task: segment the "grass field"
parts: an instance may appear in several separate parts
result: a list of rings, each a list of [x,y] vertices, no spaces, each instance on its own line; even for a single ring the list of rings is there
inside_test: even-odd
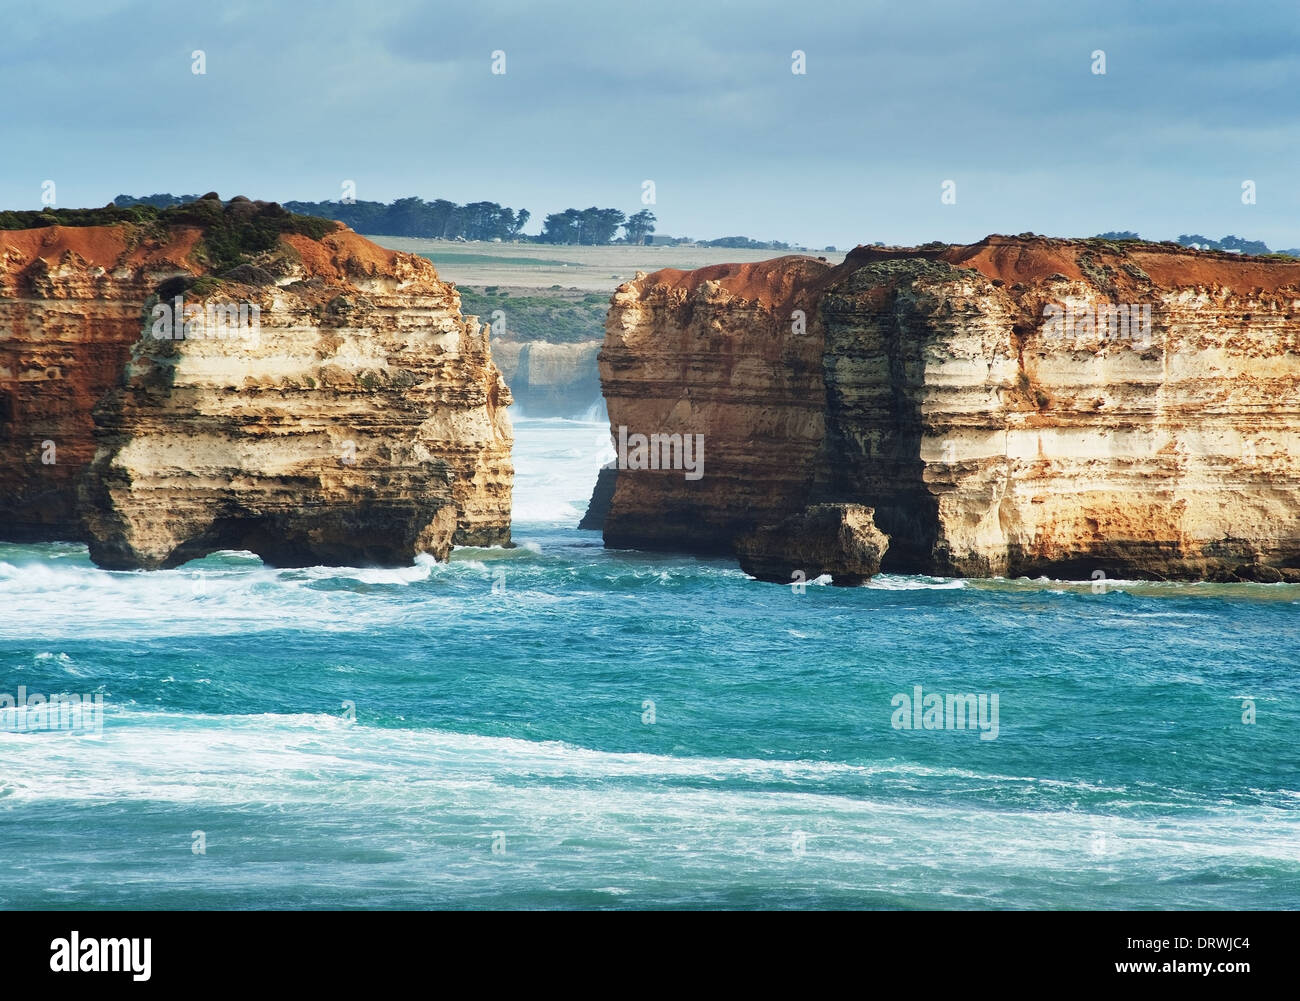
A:
[[[563,289],[532,289],[525,286],[475,286],[459,284],[463,314],[478,316],[483,322],[491,322],[494,311],[501,310],[505,320],[505,331],[498,341],[539,340],[554,343],[569,343],[603,339],[605,316],[609,305],[610,293]]]
[[[656,246],[584,246],[466,242],[379,236],[367,237],[382,246],[423,255],[434,261],[441,277],[460,286],[555,290],[611,293],[619,284],[633,278],[637,270],[652,271],[670,267],[688,270],[720,263],[760,261],[782,256],[782,252],[719,248]],[[841,262],[845,254],[819,253],[812,256],[824,256],[832,265]]]

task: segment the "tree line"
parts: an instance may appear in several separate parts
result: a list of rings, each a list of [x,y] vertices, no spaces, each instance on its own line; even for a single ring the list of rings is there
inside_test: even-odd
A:
[[[648,210],[642,210],[629,217],[617,209],[603,209],[593,206],[586,209],[569,209],[546,216],[541,233],[537,239],[543,243],[562,244],[602,245],[614,242],[618,230],[622,228],[624,232],[622,239],[629,243],[638,244],[655,231],[655,216]]]
[[[391,236],[489,241],[534,241],[543,243],[596,245],[609,244],[617,239],[640,244],[655,231],[656,217],[647,209],[628,216],[618,209],[605,208],[569,209],[546,216],[539,236],[522,233],[532,214],[526,209],[517,210],[486,201],[461,205],[443,198],[428,202],[418,197],[405,197],[389,203],[359,200],[318,201],[288,201],[282,207],[294,213],[337,220],[360,233]],[[197,195],[174,196],[168,193],[138,197],[119,194],[113,202],[120,209],[143,205],[163,209],[197,200]]]
[[[1257,240],[1248,240],[1231,234],[1216,240],[1200,234],[1180,234],[1175,242],[1181,246],[1240,253],[1249,256],[1261,256],[1279,254],[1300,258],[1300,248],[1290,248],[1272,252],[1265,242]],[[1097,235],[1102,239],[1121,241],[1138,241],[1142,239],[1137,232],[1129,231],[1109,231]]]

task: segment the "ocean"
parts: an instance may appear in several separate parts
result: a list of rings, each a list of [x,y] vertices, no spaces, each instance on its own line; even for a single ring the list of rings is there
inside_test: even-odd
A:
[[[267,569],[251,554],[221,553],[170,572],[101,572],[75,544],[0,545],[0,693],[26,693],[27,708],[0,709],[0,908],[554,908],[1244,909],[1300,907],[1300,586],[877,578],[862,588],[758,584],[728,560],[604,550],[598,533],[576,531],[599,465],[610,457],[607,424],[523,419],[516,423],[515,549],[456,549],[450,562],[393,569]],[[32,693],[101,698],[71,729],[30,705]]]

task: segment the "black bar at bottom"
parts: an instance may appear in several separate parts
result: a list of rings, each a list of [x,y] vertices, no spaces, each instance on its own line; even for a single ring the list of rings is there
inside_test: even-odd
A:
[[[1299,921],[1293,912],[922,913],[766,914],[359,912],[12,912],[0,914],[6,957],[4,980],[10,990],[23,984],[92,988],[114,981],[129,988],[170,987],[309,986],[374,988],[377,971],[432,977],[435,984],[454,972],[494,985],[512,975],[528,980],[557,973],[578,981],[611,965],[632,978],[670,976],[673,981],[702,966],[713,979],[742,981],[775,973],[820,984],[841,968],[857,983],[883,983],[876,975],[896,971],[911,985],[1011,986],[1016,983],[1117,984],[1129,981],[1187,986],[1197,982],[1219,989],[1284,982],[1294,975],[1292,946]]]

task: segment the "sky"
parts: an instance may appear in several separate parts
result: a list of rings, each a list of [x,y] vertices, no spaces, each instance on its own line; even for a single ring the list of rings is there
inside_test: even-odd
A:
[[[321,0],[312,3],[166,0],[0,0],[0,208],[38,208],[50,180],[58,207],[103,205],[117,194],[216,192],[278,201],[338,199],[350,179],[359,198],[388,201],[401,196],[493,201],[532,212],[531,233],[549,212],[590,205],[656,213],[659,233],[703,239],[740,235],[813,247],[972,241],[994,232],[1082,236],[1131,229],[1152,240],[1189,233],[1262,239],[1274,249],[1300,247],[1300,12],[1294,2],[901,0],[621,2]],[[1245,181],[1254,181],[1255,204],[1242,203]],[[644,181],[654,181],[654,204],[643,204]],[[804,73],[793,73],[795,50],[804,53]],[[194,73],[194,51],[202,50],[205,73]],[[492,72],[496,52],[504,52],[504,73]]]

